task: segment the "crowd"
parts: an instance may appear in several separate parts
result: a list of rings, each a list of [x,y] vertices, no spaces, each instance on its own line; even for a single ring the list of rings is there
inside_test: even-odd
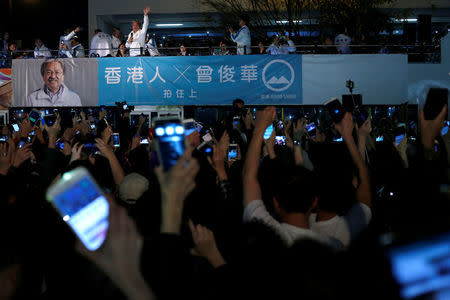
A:
[[[12,113],[10,123],[2,126],[0,140],[1,239],[0,250],[0,299],[78,299],[82,298],[139,299],[227,299],[239,297],[246,299],[388,299],[399,298],[399,293],[383,253],[379,237],[387,232],[398,239],[418,238],[449,229],[448,206],[448,157],[449,141],[446,105],[431,118],[421,110],[416,118],[407,120],[401,112],[376,115],[363,107],[350,109],[338,121],[324,110],[318,115],[281,117],[274,106],[264,107],[257,111],[246,108],[243,100],[237,98],[222,119],[210,124],[195,119],[193,127],[185,124],[185,151],[170,159],[178,161],[173,166],[161,168],[164,151],[161,136],[146,117],[130,118],[131,107],[125,106],[117,112],[110,109],[42,109],[42,115],[17,109]],[[109,213],[106,239],[98,250],[90,252],[70,229],[69,224],[46,199],[46,191],[79,167],[87,169],[108,199]],[[81,194],[75,202],[89,196]]]
[[[229,35],[218,41],[210,39],[195,43],[188,37],[182,42],[174,40],[171,36],[158,41],[156,35],[148,33],[150,7],[145,7],[144,12],[143,24],[138,20],[134,20],[131,25],[132,30],[129,34],[123,35],[119,28],[114,28],[111,34],[104,32],[100,29],[96,29],[87,50],[82,44],[78,35],[83,29],[78,27],[73,30],[67,28],[60,38],[57,50],[50,50],[42,41],[40,37],[35,37],[34,50],[19,50],[14,42],[10,41],[9,33],[5,32],[1,40],[0,51],[3,67],[10,63],[10,59],[23,58],[47,58],[51,57],[70,58],[95,57],[157,56],[183,56],[190,55],[269,54],[274,55],[278,54],[301,53],[332,54],[371,53],[387,54],[392,53],[403,53],[407,51],[400,48],[387,46],[387,40],[376,41],[364,35],[357,39],[343,28],[334,36],[324,32],[320,40],[314,42],[315,48],[302,49],[300,39],[295,44],[289,34],[275,35],[269,39],[266,37],[255,41],[248,26],[250,20],[248,15],[244,14],[239,18],[239,24],[238,29],[230,25],[227,29]],[[424,54],[430,52],[439,52],[439,39],[437,35],[432,47],[427,48],[423,45],[418,45],[417,52]],[[411,48],[406,52],[411,52]]]

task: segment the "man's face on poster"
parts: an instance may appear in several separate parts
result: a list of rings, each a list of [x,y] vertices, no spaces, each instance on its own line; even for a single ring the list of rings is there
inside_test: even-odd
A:
[[[46,67],[44,71],[43,79],[45,84],[49,90],[55,92],[59,91],[59,89],[64,80],[64,75],[62,67],[60,63],[56,62],[50,62]]]

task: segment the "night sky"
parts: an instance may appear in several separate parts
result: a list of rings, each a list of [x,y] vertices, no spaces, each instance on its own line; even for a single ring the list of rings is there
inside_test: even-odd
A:
[[[78,0],[74,1],[58,0],[0,0],[0,31],[3,37],[3,32],[8,31],[12,40],[23,40],[22,48],[34,48],[34,38],[40,36],[46,46],[55,50],[58,46],[59,37],[63,34],[65,28],[74,28],[81,25],[86,30],[79,35],[83,45],[87,46],[88,11],[88,0]],[[10,10],[10,3],[12,3],[12,10]]]

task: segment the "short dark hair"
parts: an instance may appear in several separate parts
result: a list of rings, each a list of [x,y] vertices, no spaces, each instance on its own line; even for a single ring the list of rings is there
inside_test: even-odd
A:
[[[279,183],[275,196],[277,201],[282,209],[288,213],[300,212],[301,213],[307,213],[316,198],[317,193],[316,189],[317,181],[315,173],[302,167],[296,167],[286,171],[286,173],[281,175],[279,179]]]
[[[248,14],[244,14],[240,15],[239,19],[244,21],[247,25],[248,24],[250,19]]]
[[[100,29],[95,29],[94,31],[94,35],[100,32],[102,32],[102,30]]]
[[[242,99],[238,98],[237,98],[233,101],[232,105],[233,107],[237,105],[238,104],[246,105],[245,104],[245,103]]]
[[[63,72],[64,75],[65,73],[65,66],[62,60],[58,59],[55,59],[51,58],[53,59],[48,59],[43,62],[41,66],[41,75],[44,76],[45,70],[48,64],[56,62],[60,64],[62,68]]]

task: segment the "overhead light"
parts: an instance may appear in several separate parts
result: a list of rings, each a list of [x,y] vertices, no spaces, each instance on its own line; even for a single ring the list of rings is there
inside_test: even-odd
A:
[[[290,22],[287,20],[277,20],[276,23],[279,24],[286,24]],[[300,20],[293,20],[292,23],[301,23],[304,21]]]
[[[167,23],[165,24],[156,24],[157,27],[179,27],[184,25],[181,23]]]
[[[405,19],[395,19],[396,22],[408,22],[408,23],[412,22],[416,22],[419,20],[416,18],[407,18]]]

